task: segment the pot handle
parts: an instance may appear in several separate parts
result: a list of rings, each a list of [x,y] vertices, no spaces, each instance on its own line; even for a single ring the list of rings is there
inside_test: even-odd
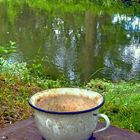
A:
[[[108,117],[106,116],[108,115],[102,114],[93,114],[96,115],[98,117],[102,117],[105,121],[106,122],[106,126],[103,128],[97,130],[93,132],[93,134],[103,131],[107,129],[108,129],[108,128],[110,125],[110,121]]]

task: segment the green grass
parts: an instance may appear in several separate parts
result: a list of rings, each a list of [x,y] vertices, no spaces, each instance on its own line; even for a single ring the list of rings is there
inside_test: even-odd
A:
[[[16,121],[25,119],[32,115],[32,110],[29,106],[27,101],[30,96],[38,91],[50,88],[65,87],[80,87],[93,90],[98,92],[102,94],[105,98],[105,102],[104,106],[99,111],[108,115],[111,121],[111,124],[119,127],[128,129],[136,132],[140,132],[140,111],[139,113],[140,105],[140,83],[132,81],[130,82],[121,81],[116,83],[109,81],[99,79],[91,80],[89,83],[81,84],[77,82],[69,81],[63,77],[61,77],[57,80],[53,80],[49,77],[37,75],[33,76],[30,72],[31,68],[29,70],[28,66],[23,63],[18,64],[18,63],[6,65],[7,61],[3,59],[4,63],[1,63],[0,81],[0,107],[1,105],[0,112],[0,127],[5,126],[10,123],[14,123]],[[16,64],[19,67],[15,67]],[[35,70],[37,70],[37,66]]]
[[[103,107],[102,107],[100,111],[108,115],[111,121],[111,124],[119,127],[124,128],[138,132],[140,132],[140,111],[139,113],[140,105],[140,83],[138,82],[126,82],[122,81],[115,83],[113,83],[109,81],[101,80],[97,80],[97,79],[95,80],[91,80],[91,82],[87,84],[87,87],[90,87],[92,90],[97,91],[103,94],[105,98],[105,103]]]
[[[25,119],[32,115],[32,111],[27,102],[29,97],[33,94],[44,89],[52,88],[56,88],[64,86],[69,87],[74,86],[79,84],[67,80],[63,77],[60,77],[59,80],[53,80],[48,77],[44,74],[42,74],[43,76],[40,75],[40,73],[35,73],[34,77],[31,72],[40,70],[40,67],[36,67],[34,70],[35,67],[29,68],[27,64],[25,63],[18,63],[16,62],[11,64],[6,60],[2,58],[0,58],[0,106],[1,106],[0,111],[0,127],[4,127],[10,123],[14,123],[16,121]]]

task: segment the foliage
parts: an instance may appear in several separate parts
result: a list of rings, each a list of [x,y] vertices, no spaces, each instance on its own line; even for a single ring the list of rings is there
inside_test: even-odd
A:
[[[117,83],[113,83],[109,81],[96,79],[97,80],[91,80],[87,85],[88,88],[90,88],[95,91],[99,92],[103,94],[105,98],[105,103],[103,107],[101,108],[101,112],[106,113],[109,117],[111,121],[111,124],[122,128],[125,128],[138,132],[140,131],[140,117],[139,119],[140,113],[138,110],[139,110],[140,102],[140,83],[138,82],[139,83],[132,81],[134,82],[129,82],[121,81]]]
[[[9,41],[8,45],[6,46],[0,45],[0,55],[4,55],[10,53],[14,53],[16,50],[16,42],[12,41]]]
[[[0,58],[0,69],[1,75],[7,78],[7,80],[9,80],[13,78],[14,77],[16,77],[20,80],[26,81],[25,80],[29,79],[29,72],[26,66],[26,63],[22,63],[14,62],[16,63],[11,63],[6,60],[2,58]]]
[[[34,9],[37,9],[50,11],[54,13],[56,12],[57,13],[58,11],[63,13],[64,12],[79,12],[92,11],[97,14],[101,14],[104,12],[108,13],[109,14],[118,13],[122,14],[121,13],[128,15],[133,15],[135,11],[136,16],[137,15],[139,15],[140,11],[139,12],[140,5],[137,3],[132,3],[131,7],[121,1],[115,0],[103,0],[105,1],[99,0],[62,0],[51,0],[53,1],[43,0],[34,1],[32,0],[11,0],[0,0],[0,3],[6,3],[8,6],[10,11],[8,12],[10,17],[11,16],[14,20],[17,15],[15,11],[17,10],[18,12],[18,9],[25,5],[25,4]]]
[[[32,113],[31,109],[29,106],[27,101],[30,95],[31,95],[37,92],[37,91],[49,88],[56,88],[64,86],[70,87],[76,85],[78,84],[73,82],[65,79],[65,81],[64,82],[64,78],[60,78],[60,80],[53,80],[40,75],[40,73],[39,72],[37,77],[37,75],[33,76],[30,71],[39,71],[41,67],[36,66],[36,69],[32,68],[28,69],[28,65],[25,63],[10,63],[6,60],[2,58],[0,60],[0,106],[1,104],[0,113],[0,127],[6,126],[6,125],[10,123],[14,123],[16,121],[24,119],[28,117],[33,114]]]

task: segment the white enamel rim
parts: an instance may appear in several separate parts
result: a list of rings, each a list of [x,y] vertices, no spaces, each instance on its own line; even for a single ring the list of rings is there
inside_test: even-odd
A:
[[[77,88],[52,88],[54,89],[49,89],[39,92],[38,92],[30,97],[28,100],[29,105],[34,109],[42,112],[53,114],[67,115],[74,114],[78,114],[90,112],[98,109],[102,106],[103,106],[103,105],[105,101],[104,102],[104,97],[100,94],[96,92],[90,90]],[[100,102],[96,107],[90,108],[86,110],[77,111],[71,112],[61,112],[53,111],[42,109],[34,105],[33,100],[34,97],[40,95],[38,96],[43,96],[45,94],[53,92],[54,91],[58,91],[56,92],[64,91],[66,92],[71,91],[72,94],[72,91],[83,92],[87,92],[95,94],[101,97],[101,101]]]

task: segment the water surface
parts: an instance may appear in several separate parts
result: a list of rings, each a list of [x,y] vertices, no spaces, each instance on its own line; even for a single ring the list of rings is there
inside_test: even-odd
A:
[[[63,13],[58,11],[55,14],[46,10],[34,9],[29,7],[25,4],[11,12],[9,6],[5,4],[0,4],[0,44],[5,45],[11,40],[16,42],[17,46],[17,52],[9,55],[8,58],[9,62],[15,63],[15,61],[31,63],[35,63],[38,61],[42,62],[42,58],[44,60],[43,65],[45,65],[46,72],[53,77],[57,77],[64,73],[65,76],[72,80],[80,79],[82,81],[87,81],[93,78],[105,78],[113,80],[118,80],[122,79],[126,80],[135,79],[140,76],[140,17],[134,15],[130,16],[123,14],[116,13],[112,15],[104,13],[100,14],[100,16],[90,11],[74,13],[68,12]]]

